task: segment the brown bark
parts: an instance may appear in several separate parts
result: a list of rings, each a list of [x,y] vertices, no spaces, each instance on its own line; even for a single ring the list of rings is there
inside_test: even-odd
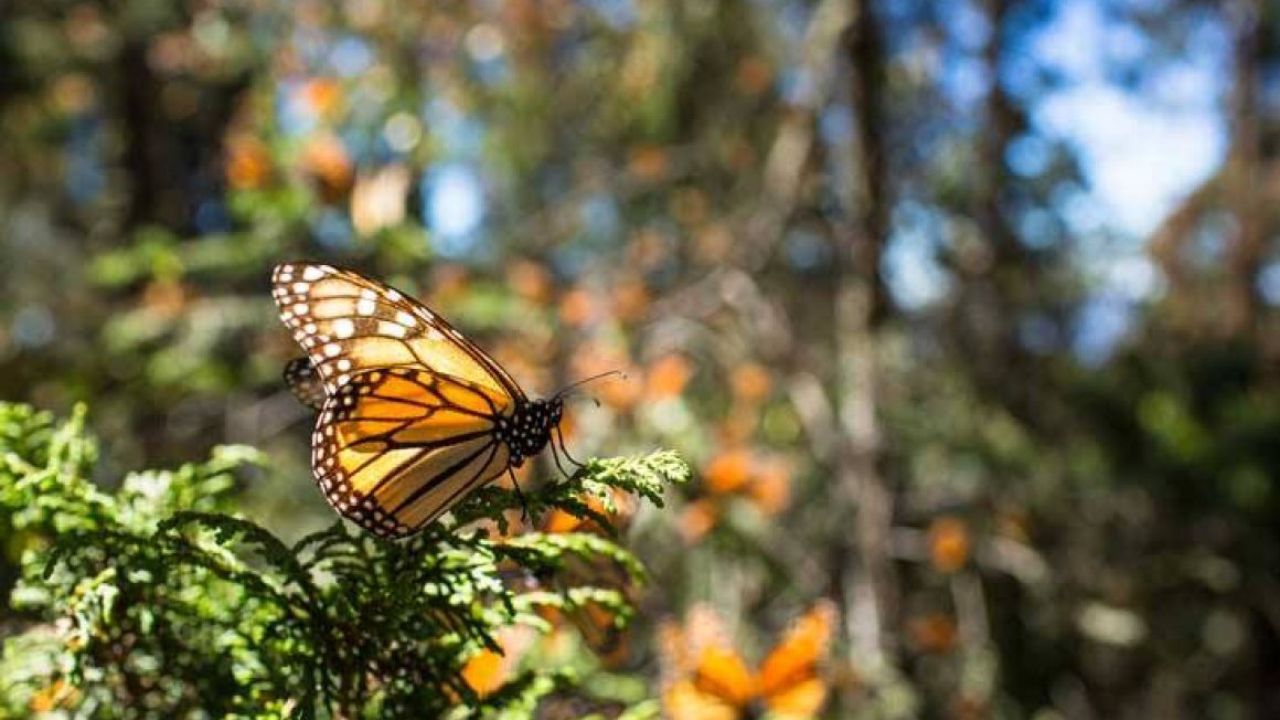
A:
[[[980,240],[957,265],[957,277],[961,284],[955,309],[956,338],[974,370],[974,377],[983,395],[998,399],[1021,421],[1031,424],[1037,423],[1038,405],[1031,393],[1033,382],[1008,383],[1010,374],[1027,378],[1032,371],[1018,336],[1018,316],[1030,306],[1037,282],[1037,259],[1028,251],[1006,217],[1006,192],[1011,183],[1004,158],[1009,145],[1024,124],[1020,109],[999,81],[1006,63],[1014,60],[1004,48],[1005,25],[1016,0],[986,0],[984,5],[992,31],[983,55],[991,84],[985,101],[982,133],[976,144],[973,190],[969,202]]]
[[[1007,148],[1017,129],[1018,114],[1012,100],[998,81],[1002,66],[1002,31],[1010,4],[1009,0],[987,0],[986,7],[992,30],[991,38],[984,52],[984,60],[992,83],[987,98],[985,110],[985,131],[979,146],[980,188],[975,199],[975,214],[978,222],[990,245],[997,274],[1022,265],[1023,247],[1005,220],[1002,207],[1002,192],[1007,180],[1004,157]],[[1012,278],[997,277],[1001,285],[1009,285]]]
[[[1230,171],[1227,179],[1230,190],[1228,201],[1237,224],[1237,233],[1228,250],[1225,329],[1228,334],[1239,336],[1249,333],[1256,323],[1260,303],[1255,285],[1263,256],[1260,156],[1260,128],[1258,103],[1260,50],[1259,33],[1262,9],[1258,0],[1241,0],[1232,7],[1233,22],[1236,32],[1235,55],[1234,112],[1235,122],[1233,152],[1229,163]]]

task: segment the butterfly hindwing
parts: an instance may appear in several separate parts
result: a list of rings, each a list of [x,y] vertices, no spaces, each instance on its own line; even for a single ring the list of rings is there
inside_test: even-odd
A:
[[[339,387],[324,404],[313,437],[313,469],[326,498],[342,515],[383,537],[400,537],[417,531],[461,500],[467,493],[507,470],[510,458],[506,444],[497,439],[493,427],[500,417],[508,417],[514,406],[507,395],[493,388],[427,370],[397,368],[356,373]]]
[[[272,277],[273,296],[283,320],[310,357],[330,396],[344,383],[361,371],[401,367],[426,369],[491,387],[516,399],[525,400],[523,392],[504,369],[439,316],[406,294],[351,271],[321,264],[293,263],[276,266]]]
[[[685,679],[674,684],[664,692],[663,701],[665,716],[675,720],[738,720],[742,717],[738,707],[723,700],[718,696],[701,691],[692,680]]]

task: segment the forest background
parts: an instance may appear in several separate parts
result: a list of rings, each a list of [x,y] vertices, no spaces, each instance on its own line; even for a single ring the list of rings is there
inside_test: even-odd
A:
[[[629,518],[625,542],[650,572],[623,652],[605,665],[637,697],[661,697],[667,672],[657,637],[694,609],[712,607],[751,664],[820,599],[832,602],[838,618],[822,671],[829,717],[1264,717],[1280,713],[1280,217],[1280,4],[1258,0],[545,0],[416,1],[364,0],[10,0],[0,4],[0,397],[68,417],[81,401],[102,452],[92,476],[109,490],[131,469],[191,463],[225,442],[256,446],[267,461],[235,484],[237,511],[291,541],[334,522],[307,469],[310,414],[283,389],[279,371],[298,351],[274,314],[267,281],[273,263],[305,257],[358,268],[419,296],[491,351],[529,389],[543,393],[589,374],[621,368],[629,379],[598,385],[571,409],[568,442],[580,457],[673,447],[695,468],[693,481]],[[0,517],[0,595],[16,587],[22,556],[44,540]],[[16,608],[0,624],[13,639],[48,619]]]

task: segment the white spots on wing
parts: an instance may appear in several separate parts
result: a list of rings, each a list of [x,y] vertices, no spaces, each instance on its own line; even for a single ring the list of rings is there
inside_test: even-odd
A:
[[[395,289],[387,288],[385,292],[387,298],[392,302],[399,302],[403,299],[403,295]]]
[[[390,322],[379,322],[379,334],[397,338],[404,338],[407,334],[407,329],[402,325]]]
[[[362,288],[360,292],[361,299],[376,300],[377,298],[376,292],[371,289],[366,288]]]
[[[303,330],[307,335],[315,334],[317,331],[317,327],[315,323],[309,322],[304,325]]]
[[[337,338],[349,338],[355,333],[355,324],[350,318],[340,318],[333,323],[333,329],[334,333]]]
[[[305,303],[298,303],[292,306],[293,313],[299,316],[305,316],[309,311],[309,306]]]
[[[294,282],[291,286],[293,292],[297,294],[303,294],[307,293],[311,283],[303,282]]]
[[[311,281],[318,280],[326,274],[326,266],[308,266],[303,271],[302,276],[304,280]]]
[[[368,316],[373,314],[376,306],[373,300],[365,298],[360,300],[356,304],[356,309],[357,313],[364,316]]]
[[[413,315],[404,311],[398,311],[395,318],[396,322],[410,328],[416,326],[417,322]]]
[[[346,358],[341,358],[337,363],[337,367],[339,371],[345,372],[350,370],[352,364],[350,360]]]
[[[326,344],[323,348],[323,351],[326,356],[331,358],[335,357],[341,353],[341,345],[335,342]]]
[[[345,373],[338,376],[336,380],[337,384],[340,385],[347,383],[350,379],[350,375]]]
[[[432,341],[440,341],[444,340],[444,336],[437,328],[431,327],[428,331],[427,338]]]
[[[282,320],[287,324],[294,319],[294,314],[290,311],[281,311],[281,316]]]

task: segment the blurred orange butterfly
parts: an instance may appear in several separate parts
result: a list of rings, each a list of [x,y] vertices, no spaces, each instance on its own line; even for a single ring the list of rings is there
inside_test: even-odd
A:
[[[585,647],[592,651],[606,668],[617,669],[631,658],[629,615],[618,616],[614,610],[591,600],[564,608],[545,607],[538,610],[540,615],[559,630],[573,626]],[[638,502],[635,497],[617,488],[608,488],[608,499],[588,493],[578,497],[589,513],[556,508],[545,514],[539,526],[541,532],[551,534],[588,533],[603,536],[613,536],[627,529],[638,507]],[[623,594],[630,602],[634,602],[633,586],[626,571],[613,560],[598,557],[590,560],[583,558],[568,558],[553,580],[558,591],[567,592],[574,586],[587,585],[613,589]]]
[[[826,702],[829,686],[819,673],[819,666],[826,659],[835,626],[836,613],[833,604],[823,601],[799,618],[753,673],[731,644],[717,615],[705,605],[691,609],[683,627],[668,625],[660,630],[659,640],[665,678],[662,699],[666,717],[676,720],[737,720],[766,714],[770,718],[797,720],[816,717]]]
[[[591,514],[575,514],[563,509],[557,508],[552,510],[544,516],[540,528],[542,532],[557,534],[580,532],[590,532],[601,535],[609,535],[625,531],[630,524],[638,507],[637,498],[618,488],[609,488],[609,502],[599,496],[588,494],[580,498]]]
[[[493,694],[513,678],[523,656],[530,648],[536,639],[536,632],[532,627],[521,625],[512,625],[501,628],[494,638],[501,650],[482,649],[468,659],[461,669],[462,680],[480,697],[486,697]]]
[[[703,484],[706,494],[686,505],[679,519],[679,530],[684,540],[690,544],[696,543],[724,520],[731,498],[743,498],[760,513],[766,516],[775,516],[786,508],[790,500],[791,469],[788,462],[780,455],[763,453],[744,448],[736,448],[720,452],[703,469]]]
[[[282,319],[308,355],[287,365],[284,379],[300,400],[320,411],[312,437],[312,471],[328,502],[342,515],[381,537],[400,538],[421,530],[473,490],[516,468],[551,444],[557,463],[564,444],[559,428],[566,389],[545,400],[531,400],[496,361],[431,310],[401,292],[355,272],[323,264],[293,263],[275,267],[272,294]]]

